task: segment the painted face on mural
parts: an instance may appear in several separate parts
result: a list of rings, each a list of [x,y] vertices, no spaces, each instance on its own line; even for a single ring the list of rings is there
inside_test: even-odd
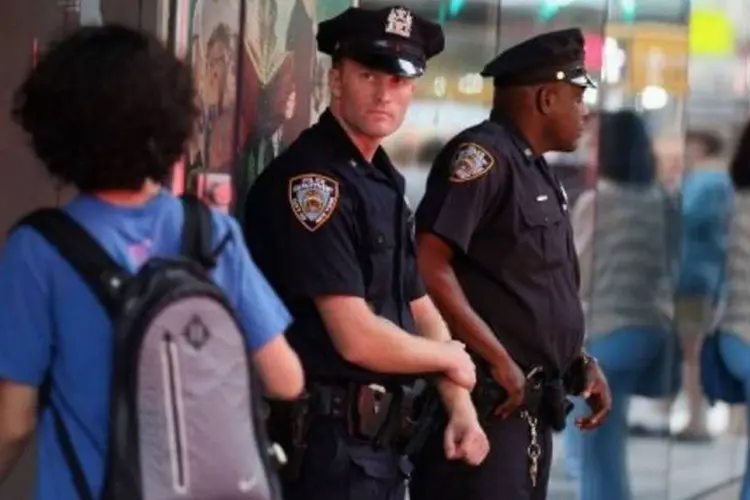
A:
[[[332,97],[339,101],[340,114],[350,127],[367,136],[380,139],[389,136],[399,128],[403,121],[414,90],[414,80],[372,69],[344,57],[331,71],[329,77],[329,85]]]
[[[226,90],[229,73],[230,42],[229,27],[222,23],[215,28],[207,42],[206,51],[206,66],[204,86],[204,100],[206,105],[220,105]]]

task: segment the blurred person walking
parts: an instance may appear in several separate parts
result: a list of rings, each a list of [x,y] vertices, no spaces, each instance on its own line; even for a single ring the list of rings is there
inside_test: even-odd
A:
[[[724,283],[723,272],[728,236],[729,213],[731,206],[732,185],[726,165],[720,158],[723,147],[721,139],[713,133],[692,131],[686,136],[686,148],[687,172],[682,183],[682,215],[681,264],[676,299],[676,323],[682,342],[684,358],[683,371],[683,387],[686,399],[688,418],[686,426],[678,435],[678,439],[689,441],[705,441],[710,439],[707,421],[709,407],[700,385],[699,356],[702,340],[716,326],[717,312],[724,294]]]

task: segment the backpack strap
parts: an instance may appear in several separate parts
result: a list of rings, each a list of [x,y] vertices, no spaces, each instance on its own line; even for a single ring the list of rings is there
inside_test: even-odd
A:
[[[62,454],[66,461],[70,470],[74,487],[78,496],[79,500],[94,500],[91,490],[82,467],[76,453],[69,433],[56,406],[49,401],[49,408]]]
[[[182,255],[200,264],[204,269],[209,270],[213,269],[217,263],[218,252],[213,250],[213,217],[209,207],[193,194],[185,194],[181,196],[184,213],[184,221],[182,233]]]
[[[85,229],[64,211],[56,208],[44,208],[33,212],[23,218],[15,225],[14,229],[24,226],[31,227],[45,238],[76,271],[97,297],[109,315],[113,317],[117,314],[119,307],[118,296],[119,288],[129,273],[118,264]]]

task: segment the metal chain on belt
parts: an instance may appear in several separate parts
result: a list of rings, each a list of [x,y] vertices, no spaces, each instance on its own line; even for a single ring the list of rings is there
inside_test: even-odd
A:
[[[523,410],[520,415],[523,420],[525,420],[529,427],[530,437],[530,443],[527,449],[527,454],[529,461],[529,477],[533,488],[536,487],[539,473],[539,460],[542,454],[542,450],[538,440],[538,419],[534,417],[527,411]]]

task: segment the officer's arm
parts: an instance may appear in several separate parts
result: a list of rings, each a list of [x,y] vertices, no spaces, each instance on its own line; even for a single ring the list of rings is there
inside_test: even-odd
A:
[[[410,335],[393,323],[372,313],[362,297],[321,295],[316,297],[315,301],[326,326],[339,353],[349,362],[376,372],[401,374],[445,372],[455,368],[453,351],[447,348],[447,344],[436,342],[417,336]]]
[[[415,320],[418,334],[428,339],[444,343],[453,339],[446,324],[432,300],[427,294],[412,301],[410,307]],[[437,381],[437,386],[445,407],[451,415],[460,412],[464,415],[470,414],[477,415],[474,407],[468,390],[457,384],[447,377],[440,377]]]
[[[427,290],[456,338],[466,342],[468,346],[492,364],[501,364],[509,360],[509,355],[490,328],[471,307],[453,270],[452,263],[455,252],[467,253],[473,235],[502,191],[507,179],[507,165],[499,164],[498,159],[477,143],[458,143],[453,154],[441,154],[439,158],[449,158],[449,165],[435,165],[423,199],[416,214],[418,266]]]
[[[442,342],[447,342],[451,340],[451,334],[446,324],[429,295],[423,296],[410,302],[410,309],[414,318],[418,334],[423,337]]]
[[[288,231],[286,242],[278,256],[287,295],[293,298],[308,298],[313,299],[338,352],[349,362],[380,373],[410,373],[443,372],[453,369],[454,353],[447,345],[410,335],[393,323],[375,315],[366,302],[366,287],[355,244],[359,240],[355,201],[345,190],[345,185],[328,174],[308,173],[288,179],[289,201],[279,213],[280,221]],[[316,200],[310,207],[321,207],[316,211],[304,210],[302,205],[307,200]]]

